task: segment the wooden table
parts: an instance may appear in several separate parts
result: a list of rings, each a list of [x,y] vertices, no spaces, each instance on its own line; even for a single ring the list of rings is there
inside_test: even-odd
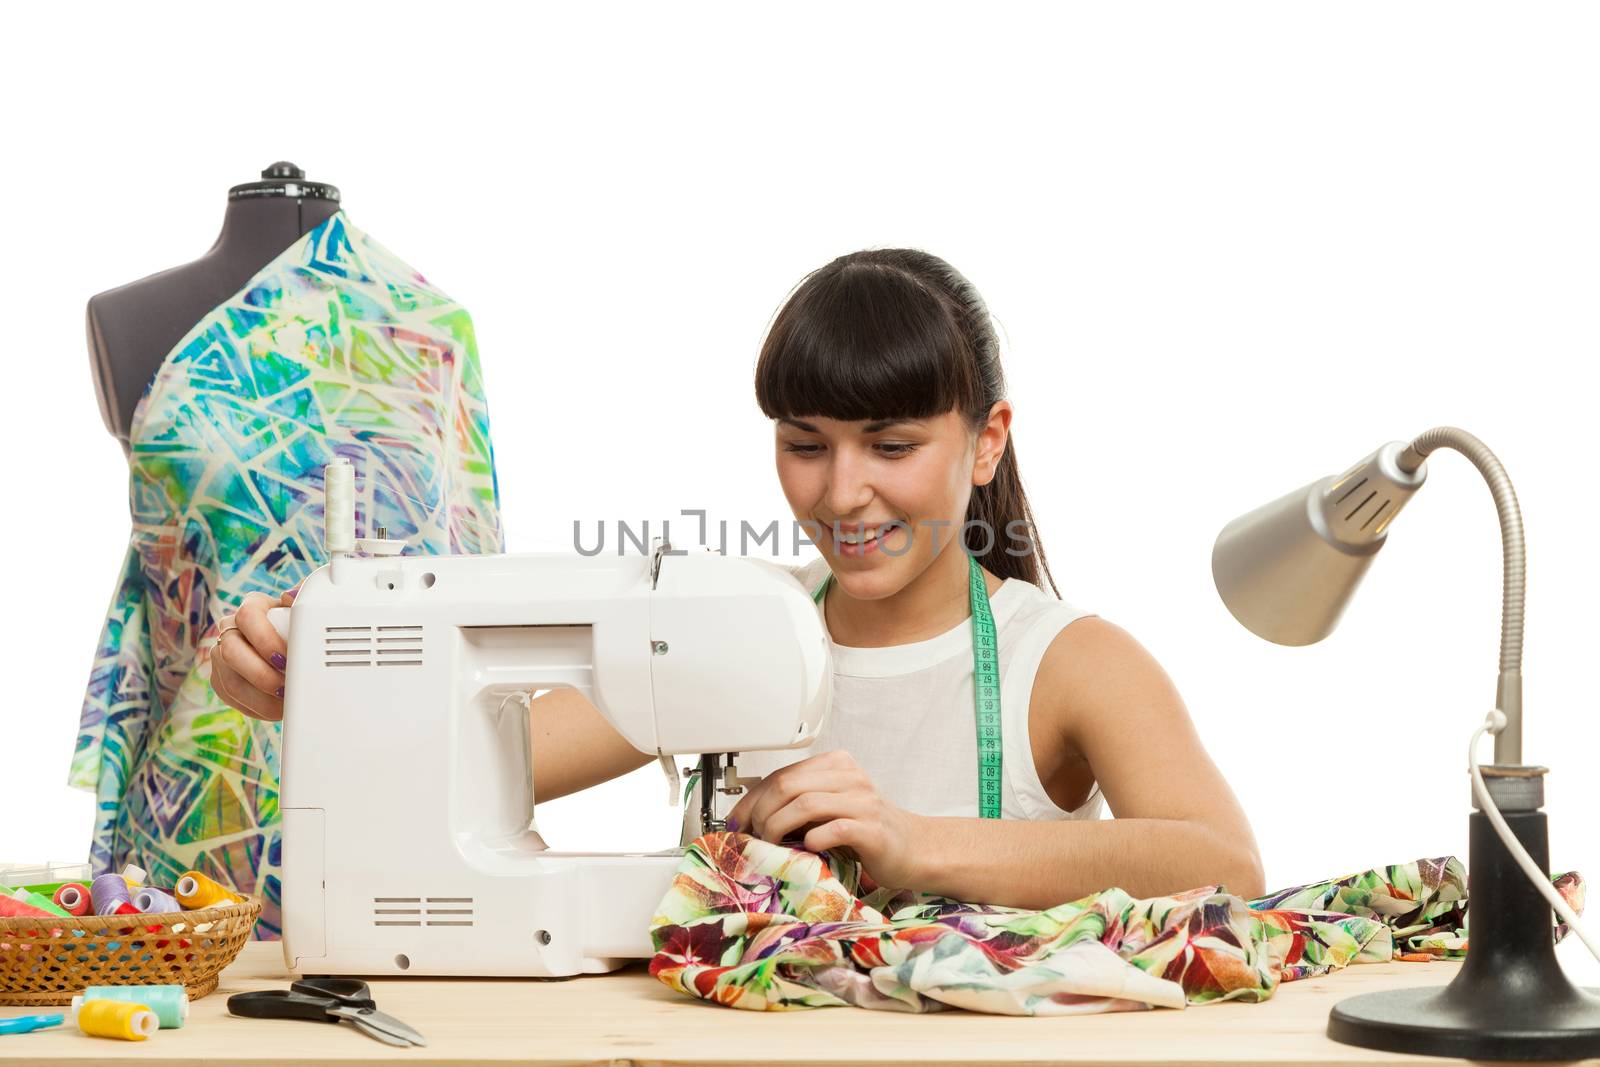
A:
[[[765,1014],[720,1007],[683,997],[650,977],[641,963],[611,974],[563,980],[377,979],[370,982],[379,1007],[421,1031],[431,1044],[423,1048],[396,1049],[362,1034],[351,1025],[237,1018],[226,1013],[225,1000],[232,993],[288,985],[278,942],[250,942],[226,971],[217,992],[195,1003],[187,1025],[136,1043],[87,1037],[71,1026],[0,1038],[0,1058],[88,1064],[120,1059],[173,1064],[319,1064],[337,1061],[574,1064],[803,1064],[854,1065],[1119,1063],[1124,1064],[1438,1064],[1439,1059],[1373,1052],[1332,1042],[1323,1035],[1328,1011],[1340,998],[1366,992],[1448,982],[1458,964],[1446,962],[1357,965],[1323,978],[1285,984],[1265,1004],[1230,1003],[1062,1018],[1016,1018],[953,1011],[918,1015],[838,1008]],[[0,1018],[57,1010],[0,1007]]]

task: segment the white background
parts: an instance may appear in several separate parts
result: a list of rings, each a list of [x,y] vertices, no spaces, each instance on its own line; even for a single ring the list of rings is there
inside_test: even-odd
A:
[[[752,366],[768,318],[804,272],[860,246],[916,245],[945,256],[977,283],[1002,323],[1020,465],[1062,595],[1130,629],[1166,667],[1252,820],[1273,888],[1422,856],[1467,855],[1466,738],[1494,699],[1501,580],[1499,532],[1486,483],[1460,455],[1441,452],[1337,632],[1318,646],[1294,650],[1263,643],[1235,624],[1212,589],[1208,560],[1217,531],[1235,515],[1437,424],[1466,427],[1501,456],[1519,492],[1529,544],[1525,757],[1547,766],[1553,866],[1600,876],[1600,721],[1595,714],[1593,442],[1600,216],[1595,8],[1574,4],[1109,4],[1056,9],[856,4],[555,6],[394,4],[275,9],[254,5],[26,12],[6,32],[2,292],[6,295],[8,520],[0,530],[9,588],[0,861],[84,858],[91,800],[63,786],[91,655],[128,533],[125,458],[100,423],[81,326],[88,296],[202,254],[217,234],[227,190],[281,157],[342,188],[350,218],[470,307],[479,331],[510,550],[569,549],[573,521],[664,519],[694,507],[733,524],[790,518],[773,471],[771,428],[753,403]],[[556,847],[669,847],[678,825],[655,767],[540,810]],[[1590,984],[1600,972],[1571,938],[1561,955]]]

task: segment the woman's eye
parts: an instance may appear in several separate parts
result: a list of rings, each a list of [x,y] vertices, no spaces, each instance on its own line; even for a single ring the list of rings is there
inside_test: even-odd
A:
[[[909,454],[917,449],[920,445],[909,443],[899,443],[879,442],[876,446],[881,453],[891,458],[898,458]],[[821,450],[821,446],[813,444],[791,444],[784,445],[785,451],[806,456],[814,456]]]

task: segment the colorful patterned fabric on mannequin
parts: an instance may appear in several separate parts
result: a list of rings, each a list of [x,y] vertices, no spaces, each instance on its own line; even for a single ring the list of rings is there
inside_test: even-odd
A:
[[[134,412],[130,433],[130,541],[96,651],[68,782],[97,794],[90,860],[97,875],[134,862],[148,870],[150,884],[170,886],[189,868],[264,900],[257,936],[279,936],[279,724],[252,719],[220,703],[209,682],[217,624],[253,591],[277,597],[324,563],[322,469],[335,456],[347,457],[355,471],[357,529],[407,541],[407,554],[495,553],[503,550],[497,479],[473,326],[467,311],[338,213],[301,237],[192,328],[165,358]]]

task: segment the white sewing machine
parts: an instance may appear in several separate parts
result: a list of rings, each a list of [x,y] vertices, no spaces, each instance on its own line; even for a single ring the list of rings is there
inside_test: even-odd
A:
[[[832,673],[825,632],[806,590],[780,566],[703,550],[680,555],[659,543],[650,557],[548,553],[436,557],[396,555],[402,542],[354,539],[346,468],[328,465],[328,564],[307,577],[293,607],[269,613],[288,641],[281,770],[283,946],[287,967],[313,974],[556,976],[608,971],[653,952],[647,930],[682,855],[681,847],[650,853],[559,852],[548,849],[536,830],[527,698],[534,691],[569,685],[582,692],[638,750],[660,755],[673,804],[678,792],[676,753],[700,755],[702,826],[719,830],[713,805],[717,790],[737,791],[732,757],[742,751],[797,747],[815,737],[830,706]]]

